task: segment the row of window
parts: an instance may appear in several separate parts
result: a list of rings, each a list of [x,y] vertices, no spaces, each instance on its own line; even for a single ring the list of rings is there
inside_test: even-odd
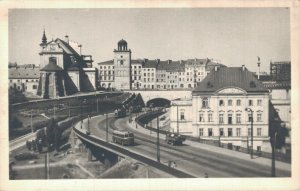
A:
[[[227,123],[229,124],[233,124],[233,114],[227,114]],[[241,113],[237,113],[236,116],[236,124],[241,124]],[[199,115],[198,122],[204,122],[206,121],[203,113],[200,113]],[[260,111],[256,116],[256,121],[258,122],[262,122],[262,114]],[[225,114],[221,113],[219,115],[219,122],[220,124],[224,124],[224,115]],[[207,121],[209,122],[213,122],[213,114],[211,113],[210,112],[207,116]],[[185,120],[185,111],[181,110],[183,111],[180,111],[180,120]],[[249,123],[252,119],[252,118],[251,114],[248,114],[248,121]]]
[[[100,80],[114,80],[114,77],[112,76],[102,76],[104,77],[100,76]]]
[[[110,74],[114,75],[114,71],[113,70],[111,71],[100,71],[99,74],[102,75],[102,74],[107,75],[105,74],[112,75]]]
[[[38,82],[38,79],[35,80],[33,79],[29,80],[25,80],[25,82]],[[21,82],[20,78],[19,80],[18,78],[17,82]],[[10,80],[11,84],[13,81],[14,80]]]
[[[103,69],[114,69],[114,66],[100,66],[100,70]]]
[[[208,98],[203,98],[202,101],[202,108],[209,108],[209,102]],[[227,99],[227,105],[229,106],[233,106],[233,100],[229,99],[228,101]],[[219,99],[219,106],[225,106],[225,101],[221,99],[220,101]],[[253,100],[249,99],[251,100],[248,100],[248,106],[254,106]],[[256,105],[258,106],[262,106],[262,100],[260,99],[258,99]],[[241,100],[239,99],[237,100],[236,101],[236,106],[241,106]]]
[[[227,130],[227,134],[225,135],[224,129],[223,128],[219,128],[219,131],[217,135],[214,135],[213,130],[212,128],[208,128],[207,134],[204,134],[204,130],[203,128],[199,128],[199,136],[227,136],[229,137],[233,136],[237,136],[237,137],[241,136],[241,128],[236,128],[235,135],[233,132],[233,128],[228,128]],[[257,128],[256,135],[257,136],[262,136],[262,128]],[[248,128],[248,134],[247,136],[251,137],[251,128]]]
[[[235,120],[236,124],[241,124],[241,113],[237,113],[236,116]],[[233,114],[228,114],[227,117],[227,123],[229,124],[233,124]],[[261,113],[257,113],[256,117],[256,121],[258,122],[262,122],[262,113],[260,112]],[[224,114],[219,114],[219,122],[220,124],[224,124],[225,123],[224,120]],[[199,116],[198,121],[201,122],[205,122],[205,119],[204,114],[200,113]],[[207,118],[208,122],[213,122],[213,115],[210,113],[209,113]],[[248,114],[248,122],[250,122],[252,118],[251,114]]]

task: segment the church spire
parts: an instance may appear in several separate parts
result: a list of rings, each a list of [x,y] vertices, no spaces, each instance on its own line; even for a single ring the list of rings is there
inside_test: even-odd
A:
[[[45,44],[47,43],[47,38],[45,34],[45,29],[44,27],[43,32],[42,43]]]

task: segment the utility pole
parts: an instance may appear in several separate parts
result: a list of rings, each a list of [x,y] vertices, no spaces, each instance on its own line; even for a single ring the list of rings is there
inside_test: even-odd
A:
[[[70,117],[70,100],[69,102],[69,119]]]
[[[179,120],[178,117],[179,119],[178,114],[179,116],[178,109],[178,105],[176,105],[177,107],[177,134],[179,134]]]
[[[160,149],[159,134],[159,117],[157,117],[157,161],[160,162]]]
[[[251,159],[253,159],[253,110],[251,108],[247,108],[244,110],[251,113],[250,124],[251,122],[250,126],[251,124]]]
[[[106,111],[106,142],[108,142],[108,115]]]
[[[277,132],[273,133],[273,138],[272,143],[273,141],[272,150],[272,162],[271,173],[272,177],[276,177],[276,173],[275,162],[275,158],[276,144],[276,140]]]
[[[251,109],[251,159],[253,159],[253,112]]]
[[[33,134],[33,127],[32,114],[33,110],[31,108],[31,122],[30,120],[31,126],[31,130]]]

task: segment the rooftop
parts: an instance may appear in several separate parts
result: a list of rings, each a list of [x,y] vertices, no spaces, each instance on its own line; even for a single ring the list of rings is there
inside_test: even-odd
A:
[[[37,80],[40,76],[40,72],[39,69],[41,68],[37,67],[28,67],[30,68],[24,67],[12,67],[14,68],[9,68],[9,79],[31,79],[36,78]]]
[[[213,70],[209,73],[207,77],[197,84],[197,86],[193,91],[193,93],[207,93],[211,92],[212,93],[217,91],[223,88],[230,87],[235,87],[240,88],[244,90],[249,93],[254,92],[256,92],[267,93],[268,91],[261,82],[257,80],[257,78],[253,75],[254,74],[246,69],[246,67],[243,71],[242,67],[220,67],[217,71]]]

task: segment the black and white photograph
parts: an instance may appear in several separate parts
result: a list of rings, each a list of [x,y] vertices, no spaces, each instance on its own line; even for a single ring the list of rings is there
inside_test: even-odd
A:
[[[276,180],[282,178],[291,179],[296,170],[292,166],[294,143],[292,137],[295,128],[292,122],[292,92],[298,93],[292,87],[293,66],[300,63],[293,63],[292,54],[291,7],[170,7],[44,8],[9,8],[7,12],[8,46],[8,63],[2,63],[2,68],[7,71],[8,81],[4,83],[7,91],[7,128],[7,152],[1,155],[8,158],[7,165],[9,182],[25,182],[33,180],[78,180],[131,180],[158,181],[197,180],[204,181],[212,179],[217,182],[224,178],[230,180],[235,178]]]

